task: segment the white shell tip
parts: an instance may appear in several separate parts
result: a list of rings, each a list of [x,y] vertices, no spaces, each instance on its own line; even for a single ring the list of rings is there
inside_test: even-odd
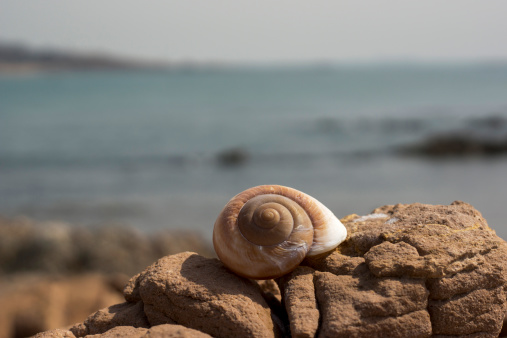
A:
[[[307,255],[309,256],[313,256],[321,254],[330,251],[334,249],[346,239],[347,235],[347,231],[344,225],[335,217],[332,218],[334,219],[330,219],[326,226],[319,229],[315,229],[314,241],[312,246],[310,250]]]

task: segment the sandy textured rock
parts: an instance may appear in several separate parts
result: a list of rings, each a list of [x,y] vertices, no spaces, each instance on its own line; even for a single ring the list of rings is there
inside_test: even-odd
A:
[[[167,324],[160,325],[149,328],[142,328],[130,326],[116,326],[102,333],[85,335],[88,338],[121,338],[125,337],[134,338],[207,338],[211,337],[208,334],[179,325]],[[47,331],[37,334],[32,338],[77,338],[70,330],[57,329]]]
[[[151,325],[158,325],[168,323],[175,323],[199,330],[217,337],[241,336],[246,337],[271,337],[275,335],[275,329],[271,316],[271,311],[263,297],[260,287],[254,282],[237,276],[228,270],[217,259],[208,259],[193,253],[186,252],[181,254],[165,257],[161,259],[131,280],[125,290],[125,296],[128,301],[133,302],[142,301],[144,305],[144,311]]]
[[[217,337],[272,337],[276,335],[299,337],[498,337],[506,315],[507,244],[489,228],[479,212],[466,203],[456,202],[448,206],[438,206],[419,204],[385,206],[374,210],[372,214],[365,216],[351,215],[341,220],[348,229],[348,238],[334,252],[306,259],[300,267],[275,281],[254,282],[234,275],[215,259],[209,259],[188,252],[162,258],[129,281],[124,291],[126,302],[98,311],[69,331],[52,331],[56,334],[73,334],[78,337],[97,333],[96,337],[118,337],[122,336],[143,337],[192,337],[204,333]]]
[[[328,272],[315,272],[315,283],[317,299],[323,317],[319,337],[363,337],[367,336],[402,337],[428,337],[431,333],[431,325],[430,318],[426,310],[428,292],[425,287],[423,279],[373,278],[367,274],[357,277],[346,275],[338,276]]]
[[[77,336],[82,337],[86,335],[100,334],[118,326],[131,326],[137,328],[148,328],[150,325],[144,313],[143,304],[142,302],[132,303],[124,302],[126,303],[117,304],[98,311],[88,317],[83,324],[74,325],[70,330]]]
[[[145,337],[147,329],[143,328],[137,328],[130,326],[117,326],[103,333],[99,334],[89,335],[85,337],[90,338],[118,338],[127,337],[132,338]]]
[[[275,280],[271,279],[269,280],[256,280],[255,282],[258,284],[262,291],[264,296],[268,298],[273,298],[279,301],[281,301],[281,293],[279,287],[276,282]]]
[[[76,338],[72,332],[68,330],[60,329],[55,329],[36,334],[33,338]]]
[[[321,272],[315,272],[315,286],[322,322],[318,336],[362,336],[367,335],[397,337],[413,336],[424,337],[432,335],[478,335],[486,337],[497,337],[502,327],[506,309],[507,244],[490,229],[480,213],[464,202],[455,202],[448,206],[438,206],[419,204],[385,206],[374,210],[371,215],[362,217],[352,215],[342,219],[349,232],[347,240],[333,253],[317,259],[307,260],[306,264]]]
[[[164,337],[173,338],[210,338],[211,336],[202,332],[179,325],[164,324],[164,325],[155,326],[149,329],[143,337],[150,338],[166,338]]]
[[[102,334],[90,335],[86,338],[121,338],[125,337],[136,338],[209,338],[210,336],[202,332],[184,327],[180,325],[165,324],[156,326],[149,329],[145,328],[136,328],[129,326],[118,326]]]
[[[283,297],[283,300],[288,313],[288,317],[290,324],[290,330],[292,337],[314,337],[317,331],[319,322],[319,312],[315,295],[315,290],[313,282],[314,276],[314,270],[307,267],[297,267],[293,272],[279,279],[279,283]]]

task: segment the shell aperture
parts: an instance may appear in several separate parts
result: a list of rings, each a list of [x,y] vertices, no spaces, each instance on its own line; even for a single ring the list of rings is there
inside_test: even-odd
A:
[[[216,221],[213,232],[213,244],[218,257],[229,269],[242,276],[253,279],[263,279],[276,278],[289,272],[299,265],[306,256],[319,254],[332,250],[346,238],[346,229],[331,211],[314,198],[295,189],[274,185],[267,185],[250,188],[232,198],[223,209]]]

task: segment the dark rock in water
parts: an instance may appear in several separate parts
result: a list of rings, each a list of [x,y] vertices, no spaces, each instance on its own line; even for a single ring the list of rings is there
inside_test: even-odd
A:
[[[422,119],[414,118],[384,118],[377,120],[367,119],[363,119],[359,120],[356,126],[357,130],[362,133],[366,133],[375,132],[385,134],[390,134],[397,133],[401,134],[408,133],[417,133],[423,131],[428,128],[427,122]]]
[[[235,148],[227,150],[221,152],[217,155],[217,159],[219,164],[225,166],[236,166],[244,164],[248,160],[249,156],[248,152],[244,149],[240,148]]]
[[[399,148],[398,152],[404,155],[418,155],[432,157],[455,156],[495,156],[507,154],[507,135],[503,137],[493,137],[475,136],[462,133],[456,133],[454,134],[438,135],[427,139],[419,144]]]
[[[472,118],[467,121],[468,126],[475,129],[478,128],[490,130],[494,130],[503,129],[507,127],[507,118],[500,115],[492,115],[487,117],[477,118]]]
[[[55,335],[80,337],[93,332],[99,337],[110,337],[120,334],[144,337],[154,330],[176,329],[175,324],[217,337],[241,336],[248,337],[288,336],[297,337],[421,337],[442,336],[499,337],[507,309],[507,243],[495,234],[478,211],[468,204],[459,201],[447,206],[418,204],[386,206],[376,209],[368,216],[349,215],[342,220],[348,231],[348,239],[332,252],[306,260],[292,272],[276,280],[279,290],[272,281],[255,283],[229,272],[217,259],[207,259],[191,252],[164,257],[131,279],[124,291],[126,302],[100,311],[90,316],[84,323],[76,325],[68,331],[53,331]],[[198,335],[196,331],[181,331],[180,336]],[[286,314],[281,317],[279,305],[283,304]],[[281,296],[281,303],[277,301],[279,291]]]

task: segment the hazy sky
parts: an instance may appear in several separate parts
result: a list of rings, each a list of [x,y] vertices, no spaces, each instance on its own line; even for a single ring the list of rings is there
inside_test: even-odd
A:
[[[0,5],[0,41],[20,41],[32,45],[107,52],[176,61],[188,59],[199,61],[269,62],[278,61],[331,61],[466,60],[507,60],[507,1],[449,0],[430,1],[396,0],[374,1],[356,0],[350,1],[268,0],[73,0],[1,0]]]

